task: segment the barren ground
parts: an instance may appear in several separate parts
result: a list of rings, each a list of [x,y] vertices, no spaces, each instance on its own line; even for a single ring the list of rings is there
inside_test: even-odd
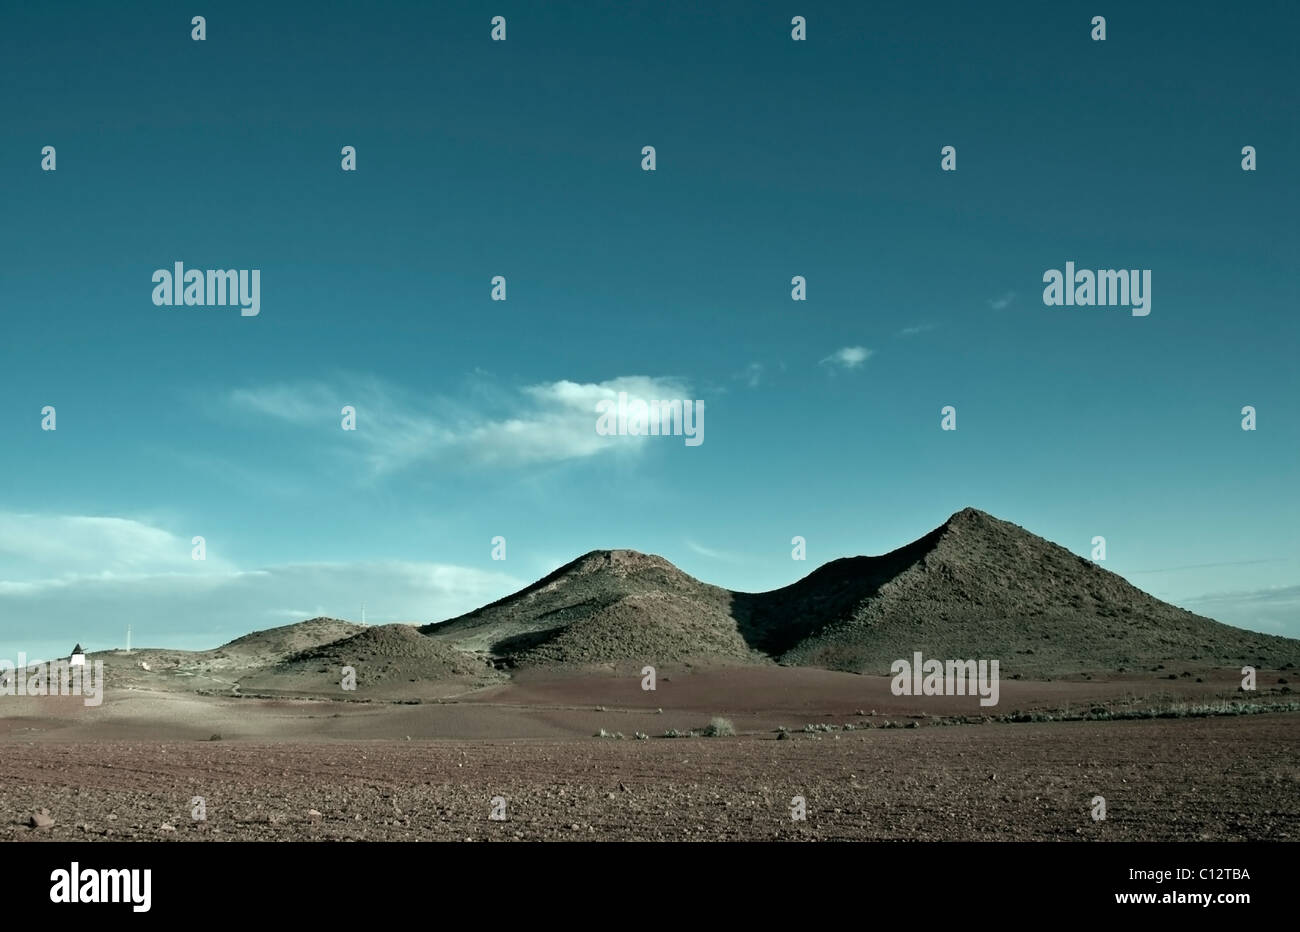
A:
[[[1300,839],[1300,715],[1191,720],[930,727],[797,737],[779,741],[769,736],[647,740],[394,741],[262,744],[226,742],[34,743],[6,746],[0,801],[0,839],[484,840],[1047,839],[1178,840]],[[29,813],[44,806],[57,821],[49,830],[25,828]],[[792,821],[789,803],[795,795],[807,801],[807,822]],[[1093,821],[1089,805],[1096,794],[1106,797],[1106,821]],[[496,795],[506,799],[506,821],[488,819]],[[206,822],[190,817],[195,795],[205,797]]]
[[[642,691],[636,677],[528,677],[446,701],[417,704],[239,699],[137,689],[111,692],[100,708],[85,708],[79,699],[6,699],[0,724],[0,839],[486,840],[1041,839],[1183,840],[1300,839],[1300,713],[1128,721],[935,726],[934,716],[1085,705],[1111,700],[1163,702],[1230,695],[1231,677],[1161,681],[1154,674],[1106,681],[1004,682],[998,709],[981,709],[971,697],[894,698],[885,678],[773,667],[662,676],[655,693]],[[700,728],[716,713],[732,719],[738,737],[663,739],[665,730]],[[805,724],[854,724],[854,730],[811,734],[798,732]],[[50,828],[29,828],[30,815],[44,807],[55,820]],[[493,796],[505,798],[505,821],[489,820]],[[807,821],[790,819],[794,796],[806,799]],[[1091,819],[1092,798],[1106,799],[1106,820]],[[192,819],[192,798],[204,797],[206,821]],[[625,734],[625,741],[591,737],[600,728]],[[777,725],[796,730],[788,740],[776,740]]]

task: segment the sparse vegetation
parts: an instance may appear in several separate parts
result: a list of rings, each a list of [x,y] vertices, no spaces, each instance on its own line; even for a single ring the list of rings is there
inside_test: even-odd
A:
[[[1270,702],[1256,701],[1219,700],[1215,702],[1164,701],[1144,706],[1138,705],[1127,708],[1112,708],[1094,705],[1085,711],[1072,712],[1068,710],[1016,712],[996,717],[994,721],[1015,723],[1065,721],[1107,721],[1228,716],[1300,711],[1300,702],[1294,701]]]
[[[668,738],[693,738],[698,736],[698,734],[695,730],[691,730],[683,732],[671,727],[664,733],[663,737]]]
[[[942,716],[930,719],[934,725],[953,725],[999,723],[1039,723],[1085,721],[1112,721],[1198,718],[1260,714],[1300,711],[1300,701],[1261,701],[1221,700],[1209,702],[1194,702],[1165,699],[1132,700],[1124,705],[1092,705],[1085,709],[1071,710],[1068,706],[1058,709],[1017,710],[1001,715]],[[888,721],[883,727],[897,727]]]
[[[734,736],[736,733],[732,722],[725,718],[719,717],[713,717],[709,723],[703,731],[703,735],[707,737],[719,737]]]

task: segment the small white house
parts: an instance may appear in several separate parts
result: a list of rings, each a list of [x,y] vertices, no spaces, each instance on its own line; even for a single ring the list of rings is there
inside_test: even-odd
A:
[[[82,646],[78,643],[73,650],[69,660],[69,666],[85,666],[85,654]]]

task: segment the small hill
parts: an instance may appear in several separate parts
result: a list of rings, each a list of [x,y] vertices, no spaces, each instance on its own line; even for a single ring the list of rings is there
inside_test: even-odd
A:
[[[306,621],[253,632],[210,650],[192,651],[140,648],[130,652],[122,651],[104,652],[95,656],[103,659],[108,680],[115,687],[207,692],[221,694],[236,694],[243,680],[263,676],[276,664],[298,652],[344,638],[363,630],[365,626],[329,618],[315,618]]]
[[[481,673],[484,665],[480,660],[436,641],[421,632],[413,625],[389,624],[365,628],[355,635],[299,652],[278,665],[283,671],[297,666],[326,664],[347,665],[369,669],[372,677],[414,675],[425,679]]]
[[[243,693],[308,694],[344,698],[411,699],[436,697],[495,682],[502,678],[485,660],[460,652],[425,635],[412,625],[390,624],[363,628],[356,634],[295,653],[266,670],[240,680]],[[345,696],[341,685],[344,667],[355,669],[356,690]]]
[[[587,553],[523,590],[466,615],[420,629],[436,639],[464,651],[482,652],[506,666],[684,662],[696,659],[728,663],[765,662],[765,658],[748,647],[730,613],[731,592],[691,578],[661,557],[630,550],[604,550]]]
[[[254,632],[226,643],[210,653],[244,657],[265,657],[280,660],[290,655],[348,637],[367,629],[363,625],[331,618],[319,617],[310,620]]]

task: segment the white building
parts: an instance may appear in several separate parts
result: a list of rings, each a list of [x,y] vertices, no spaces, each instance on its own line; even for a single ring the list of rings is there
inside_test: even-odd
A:
[[[78,643],[73,650],[69,660],[69,666],[81,666],[85,665],[85,653],[81,645]]]

